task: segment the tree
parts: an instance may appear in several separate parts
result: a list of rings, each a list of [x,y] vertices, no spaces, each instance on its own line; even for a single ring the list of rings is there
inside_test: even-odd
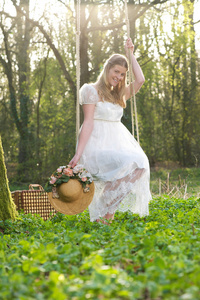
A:
[[[182,0],[170,7],[168,11],[171,12],[171,31],[167,33],[163,31],[163,27],[161,19],[159,19],[159,25],[156,33],[156,37],[158,44],[158,51],[160,55],[158,65],[159,72],[161,76],[159,83],[159,93],[161,97],[160,105],[161,109],[161,120],[163,127],[163,132],[165,136],[165,153],[167,152],[168,159],[178,161],[183,166],[190,166],[196,164],[196,159],[199,155],[199,140],[198,136],[199,128],[198,116],[200,112],[200,108],[197,90],[198,87],[197,82],[197,54],[195,50],[195,35],[193,23],[194,1]],[[183,10],[180,10],[180,5]],[[159,36],[162,36],[161,40]]]
[[[0,220],[12,219],[13,221],[16,217],[17,213],[14,202],[13,202],[11,194],[8,183],[6,167],[4,161],[4,156],[1,138],[1,135],[0,137],[0,175],[1,173],[0,180]]]
[[[30,25],[26,18],[19,11],[15,17],[11,19],[10,27],[8,28],[3,21],[3,16],[0,23],[0,27],[3,34],[4,48],[0,57],[0,62],[4,69],[7,78],[10,97],[10,106],[13,119],[20,136],[18,161],[20,166],[19,175],[20,176],[24,174],[25,179],[27,175],[28,166],[27,164],[31,155],[30,138],[28,126],[29,122],[29,103],[30,99],[28,90],[29,88],[29,80],[30,66],[29,55],[30,33]],[[21,5],[28,15],[29,13],[29,0],[22,0]],[[14,48],[13,45],[14,41],[16,42]]]
[[[32,77],[32,92],[35,93],[34,105],[32,116],[30,123],[30,128],[33,128],[33,138],[35,142],[35,146],[39,148],[39,154],[36,148],[33,152],[35,164],[37,167],[32,175],[33,180],[39,181],[43,177],[51,172],[59,165],[67,164],[71,157],[73,156],[75,147],[75,117],[74,100],[67,92],[67,83],[63,76],[62,71],[59,67],[57,60],[52,57],[50,57],[45,64],[45,60],[40,60],[36,66]],[[39,95],[41,90],[41,84],[45,76],[44,84],[42,88],[41,98]],[[38,102],[40,102],[39,117],[38,114]],[[41,121],[38,125],[38,117]],[[36,127],[38,130],[34,132]]]

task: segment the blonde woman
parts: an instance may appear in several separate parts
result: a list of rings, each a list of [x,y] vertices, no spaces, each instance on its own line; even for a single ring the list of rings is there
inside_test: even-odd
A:
[[[95,194],[92,202],[89,207],[90,219],[92,221],[102,222],[106,224],[114,219],[114,213],[118,210],[123,212],[129,210],[134,213],[144,216],[149,214],[148,205],[151,196],[149,186],[149,162],[147,157],[138,143],[127,129],[121,122],[121,118],[123,114],[123,110],[126,106],[126,102],[130,97],[130,85],[126,87],[126,74],[128,69],[128,65],[126,57],[119,54],[113,54],[106,62],[102,71],[96,83],[90,84],[84,84],[80,90],[80,104],[82,105],[84,114],[84,121],[80,131],[76,152],[69,164],[73,167],[79,162],[90,172],[93,177],[95,184]],[[135,94],[139,91],[145,80],[143,73],[136,59],[133,54],[134,47],[130,37],[125,44],[126,56],[130,48],[132,59],[132,68],[135,80],[134,83]]]

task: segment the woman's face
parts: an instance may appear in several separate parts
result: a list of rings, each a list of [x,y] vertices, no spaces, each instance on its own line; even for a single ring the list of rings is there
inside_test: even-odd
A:
[[[127,69],[125,67],[118,65],[116,65],[110,69],[108,73],[108,78],[107,78],[110,85],[114,87],[117,86],[118,83],[123,80],[126,74]]]

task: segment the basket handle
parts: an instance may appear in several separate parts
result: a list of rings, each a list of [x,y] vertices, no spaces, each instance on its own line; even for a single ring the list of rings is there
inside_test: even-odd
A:
[[[29,190],[34,190],[34,188],[38,188],[40,191],[44,191],[43,187],[41,185],[37,184],[30,184],[29,186]]]

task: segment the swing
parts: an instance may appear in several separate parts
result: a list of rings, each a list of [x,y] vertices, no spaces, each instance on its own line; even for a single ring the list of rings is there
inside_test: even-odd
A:
[[[78,140],[79,131],[80,127],[80,108],[79,101],[80,79],[80,68],[81,70],[80,61],[80,33],[81,35],[80,26],[80,10],[81,0],[77,0],[76,13],[76,24],[77,28],[76,33],[76,93],[77,97],[76,108],[76,140]],[[134,137],[134,113],[135,115],[135,122],[137,138],[138,144],[139,142],[139,131],[137,113],[137,108],[135,94],[134,87],[134,83],[131,90],[131,86],[130,84],[131,93],[130,102],[131,112],[132,134]],[[132,68],[132,58],[130,54],[130,49],[129,51],[128,59],[129,63],[129,84],[134,82],[134,78]],[[129,38],[130,36],[130,24],[128,16],[128,13],[127,0],[125,0],[125,21],[127,29],[127,34]],[[134,105],[134,110],[133,108]]]
[[[19,191],[12,192],[12,196],[18,210],[23,209],[25,213],[39,214],[46,221],[50,216],[54,216],[56,213],[56,211],[49,201],[48,198],[47,193],[45,193],[40,185],[36,184],[32,184],[29,186],[29,190]],[[77,18],[76,44],[76,61],[77,65],[76,72],[76,77],[77,87],[76,91],[77,95],[76,112],[76,138],[78,138],[79,131],[80,125],[80,110],[79,101],[80,79],[80,33],[81,35],[80,28],[80,4],[81,0],[77,0],[76,14]],[[131,90],[131,96],[130,101],[131,107],[132,129],[132,133],[134,137],[134,130],[133,103],[134,105],[135,117],[137,137],[137,141],[139,142],[139,134],[137,116],[137,112],[134,87]],[[131,56],[129,50],[129,56],[128,58],[130,67],[129,68],[129,83],[134,81],[133,74],[131,66],[132,66]],[[127,4],[127,0],[125,0],[125,5],[126,23],[128,36],[130,36],[130,28],[129,24]],[[37,190],[34,189],[37,188]]]

